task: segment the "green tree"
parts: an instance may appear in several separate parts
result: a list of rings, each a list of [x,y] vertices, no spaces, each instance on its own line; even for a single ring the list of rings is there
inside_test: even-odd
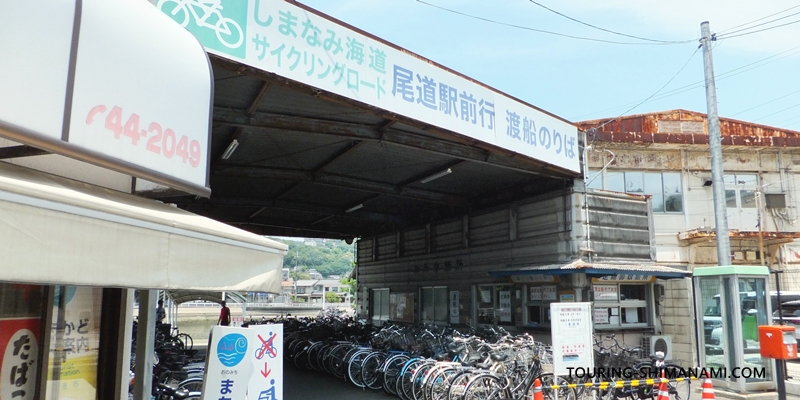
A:
[[[328,303],[337,303],[342,301],[340,297],[334,292],[326,292],[325,295],[325,301]]]

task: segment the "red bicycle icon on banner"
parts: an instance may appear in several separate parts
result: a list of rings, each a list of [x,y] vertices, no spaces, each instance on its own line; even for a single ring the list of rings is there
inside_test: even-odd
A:
[[[266,352],[270,358],[275,358],[277,355],[277,350],[273,343],[277,335],[270,332],[270,336],[268,340],[266,340],[259,334],[257,335],[259,340],[262,342],[261,346],[257,349],[255,353],[255,357],[260,360],[261,360]]]

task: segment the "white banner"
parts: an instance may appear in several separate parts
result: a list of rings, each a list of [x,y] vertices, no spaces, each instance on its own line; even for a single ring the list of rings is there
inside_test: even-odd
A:
[[[152,0],[158,8],[195,35],[209,52],[337,94],[430,124],[555,165],[574,172],[579,172],[577,128],[569,123],[396,47],[373,38],[282,0],[223,0],[210,4],[199,5],[171,0]]]

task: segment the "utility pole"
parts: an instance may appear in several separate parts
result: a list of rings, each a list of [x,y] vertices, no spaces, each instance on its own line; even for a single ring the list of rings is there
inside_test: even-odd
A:
[[[724,185],[724,175],[722,155],[720,126],[717,107],[716,91],[711,48],[711,42],[717,39],[710,32],[709,21],[701,22],[701,41],[703,50],[704,60],[708,128],[711,161],[713,200],[715,213],[718,265],[731,265],[729,231],[728,227]]]

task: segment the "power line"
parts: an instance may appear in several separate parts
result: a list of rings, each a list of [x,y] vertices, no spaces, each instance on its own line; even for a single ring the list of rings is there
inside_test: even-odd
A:
[[[771,103],[787,97],[797,93],[800,92],[800,90],[799,90],[792,92],[783,96],[776,98],[741,111],[733,114],[729,115],[729,117],[732,117],[760,107]]]
[[[553,35],[573,39],[613,44],[628,45],[668,45],[681,43],[685,42],[653,43],[629,42],[623,42],[571,35],[550,31],[532,28],[524,26],[507,23],[494,20],[461,12],[456,10],[451,9],[432,4],[422,0],[415,0],[418,2],[425,5],[459,15],[499,25],[530,31]]]
[[[788,107],[769,114],[756,119],[755,121],[758,121],[768,117],[782,112],[796,107],[800,106],[800,103],[798,103]]]
[[[800,5],[798,5],[771,15],[740,25],[718,33],[718,34],[722,35],[726,35],[750,29],[777,21],[783,19],[796,15],[800,13],[795,13],[785,16],[769,21],[738,30],[732,31],[732,30],[742,26],[748,25],[753,23],[785,12],[795,8],[800,7]]]
[[[625,115],[642,104],[646,102],[656,95],[673,81],[684,69],[698,52],[701,47],[697,47],[687,61],[683,65],[668,81],[655,92],[647,98],[642,101],[624,112],[615,118],[607,121],[594,128],[598,129],[616,120]]]
[[[682,44],[694,42],[698,39],[685,40],[681,41],[670,41],[653,39],[636,36],[622,33],[599,27],[579,20],[547,7],[542,4],[537,2],[533,0],[528,0],[532,3],[551,12],[570,20],[589,27],[602,31],[626,37],[647,41],[656,42],[664,44]]]
[[[751,31],[734,35],[721,35],[717,36],[717,40],[723,40],[732,38],[737,37],[744,36],[769,30],[774,29],[785,26],[794,24],[800,22],[800,19],[794,21],[779,25],[777,25],[759,30]]]
[[[719,32],[721,34],[740,27],[751,24],[752,23],[760,21],[764,19],[769,18],[773,16],[778,15],[796,8],[800,7],[800,5],[797,5],[778,12],[746,23],[738,25],[723,31]]]
[[[717,75],[715,79],[717,81],[729,78],[754,69],[761,67],[790,56],[800,51],[800,45],[787,50],[742,66],[736,68]],[[665,92],[651,100],[659,100],[689,91],[703,87],[706,81],[702,80]],[[581,115],[571,118],[573,120],[587,116],[619,109],[635,103],[636,102],[630,102],[615,107]],[[781,55],[785,56],[772,60],[770,60]]]

